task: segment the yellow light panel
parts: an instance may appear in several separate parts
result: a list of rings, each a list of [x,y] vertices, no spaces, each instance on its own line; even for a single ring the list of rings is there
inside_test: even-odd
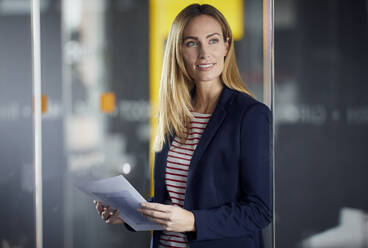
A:
[[[48,106],[48,96],[46,94],[42,94],[41,101],[41,109],[43,114],[47,112]]]
[[[235,40],[241,39],[243,35],[243,0],[214,0],[210,1],[176,0],[150,0],[150,16],[149,20],[150,36],[149,57],[150,75],[150,95],[151,113],[150,124],[151,128],[150,151],[151,188],[151,195],[153,195],[153,171],[154,153],[152,149],[153,145],[153,141],[156,134],[157,122],[156,117],[158,102],[158,96],[160,80],[164,49],[164,43],[167,38],[172,22],[178,13],[187,6],[193,3],[205,4],[209,4],[214,6],[222,12],[229,23]]]
[[[111,113],[115,111],[115,94],[110,92],[105,93],[101,94],[100,99],[100,111],[104,113]]]

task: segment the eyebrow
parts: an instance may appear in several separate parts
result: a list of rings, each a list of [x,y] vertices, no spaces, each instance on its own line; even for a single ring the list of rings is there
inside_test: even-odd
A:
[[[187,36],[183,38],[183,42],[184,41],[188,39],[191,39],[198,40],[198,38],[193,36]],[[207,35],[206,38],[209,38],[215,35],[217,35],[222,36],[218,33],[214,33]]]

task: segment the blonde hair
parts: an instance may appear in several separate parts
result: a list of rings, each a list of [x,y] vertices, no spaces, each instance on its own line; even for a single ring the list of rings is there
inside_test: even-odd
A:
[[[193,4],[188,6],[179,13],[174,20],[169,33],[164,54],[163,65],[159,93],[158,126],[156,138],[153,147],[154,151],[160,151],[164,143],[169,141],[169,137],[175,134],[182,139],[186,137],[186,129],[193,117],[190,110],[193,109],[190,92],[196,85],[189,75],[185,67],[181,51],[183,30],[187,24],[191,19],[200,15],[209,15],[218,21],[222,29],[224,41],[229,40],[229,50],[225,58],[223,71],[221,75],[222,82],[228,87],[238,91],[246,93],[253,96],[242,81],[236,62],[233,37],[230,27],[224,16],[215,7],[205,4]]]

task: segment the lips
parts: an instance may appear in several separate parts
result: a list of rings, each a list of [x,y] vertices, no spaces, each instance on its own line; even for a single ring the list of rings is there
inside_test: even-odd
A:
[[[199,70],[208,70],[212,68],[216,63],[204,63],[196,65],[196,69]]]

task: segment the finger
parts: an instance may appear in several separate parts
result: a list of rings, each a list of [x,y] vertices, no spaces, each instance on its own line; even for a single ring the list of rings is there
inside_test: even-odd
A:
[[[137,209],[137,211],[148,217],[158,218],[161,219],[166,220],[170,220],[170,215],[166,212],[157,211],[157,210],[148,209],[140,208],[142,209]]]
[[[103,211],[101,215],[101,217],[103,220],[107,220],[109,216],[109,212],[107,211]]]
[[[123,223],[123,220],[119,217],[120,211],[118,210],[113,211],[115,212],[110,212],[110,214],[107,218],[105,222],[108,224],[114,224]]]
[[[120,218],[119,216],[120,212],[119,210],[114,210],[113,212],[109,212],[107,218],[106,218],[107,220],[111,219]]]
[[[118,210],[114,208],[110,207],[109,206],[106,210],[106,212],[108,213],[108,217],[109,216],[115,215],[115,214]]]
[[[116,210],[116,209],[109,206],[107,206],[106,210],[111,212],[115,212]]]
[[[107,223],[112,223],[116,218],[116,216],[108,216],[105,221]]]
[[[170,211],[172,207],[173,206],[157,203],[144,202],[140,204],[142,208],[144,208],[156,210],[164,212]]]
[[[101,215],[103,210],[104,210],[104,207],[101,202],[97,202],[96,208],[99,214],[100,215]]]
[[[110,208],[107,212],[107,214],[106,219],[107,219],[117,216],[118,210],[114,210]]]
[[[122,219],[120,217],[116,216],[114,216],[110,217],[107,221],[106,219],[105,223],[110,224],[119,224],[124,223]]]
[[[105,216],[107,216],[107,215],[110,210],[109,209],[110,207],[106,205],[101,204],[101,214],[100,215],[104,212],[105,212]],[[105,218],[106,220],[106,217]]]
[[[103,211],[103,213],[105,217],[105,219],[108,219],[110,217],[120,213],[120,211],[112,208],[110,206],[109,208]]]
[[[117,221],[116,218],[112,218],[112,217],[108,219],[104,222],[108,224],[113,224]]]
[[[96,210],[97,210],[100,215],[101,213],[101,209],[102,211],[101,204],[100,202],[97,202],[95,208],[96,206]]]
[[[162,220],[163,219],[154,218],[147,216],[146,218],[152,222],[159,224],[165,227],[169,226],[168,225],[168,221]]]

